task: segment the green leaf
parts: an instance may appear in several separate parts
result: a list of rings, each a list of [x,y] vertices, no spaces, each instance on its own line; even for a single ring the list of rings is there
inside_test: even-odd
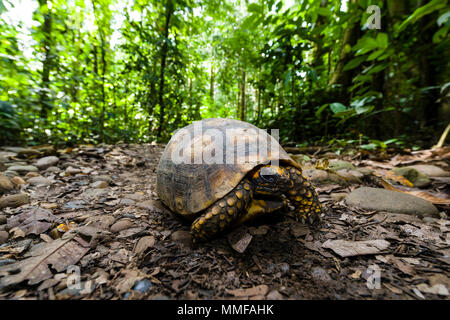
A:
[[[437,21],[438,26],[440,26],[444,24],[448,26],[449,24],[450,26],[450,10],[440,16]]]
[[[326,104],[322,105],[315,113],[315,116],[318,118],[320,118],[321,113],[328,107],[328,104]]]
[[[417,9],[401,24],[398,30],[398,32],[402,32],[408,25],[413,24],[424,16],[429,14],[437,10],[439,10],[445,7],[447,1],[437,0],[432,0],[432,1]]]
[[[331,16],[332,14],[331,10],[328,8],[324,7],[320,7],[318,8],[317,9],[317,13],[322,16]]]
[[[353,69],[357,67],[364,61],[365,61],[366,57],[367,56],[359,56],[361,57],[357,57],[351,60],[344,66],[343,71],[345,71]]]
[[[336,103],[331,103],[330,106],[331,111],[335,114],[346,111],[347,109],[348,108],[344,105],[338,102],[334,102]]]
[[[377,58],[383,54],[384,53],[384,49],[380,49],[376,51],[375,51],[368,56],[367,61],[371,61]]]

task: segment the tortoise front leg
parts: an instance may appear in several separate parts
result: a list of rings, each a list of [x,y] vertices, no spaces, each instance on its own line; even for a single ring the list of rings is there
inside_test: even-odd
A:
[[[193,242],[205,241],[211,238],[216,234],[226,229],[234,224],[247,210],[251,202],[253,195],[253,190],[252,186],[247,179],[243,179],[236,188],[223,198],[212,205],[199,217],[192,223],[191,231]]]
[[[313,186],[308,182],[306,177],[303,176],[301,171],[294,167],[288,166],[286,169],[286,175],[288,180],[293,181],[293,185],[289,186],[287,191],[285,194],[295,208],[300,219],[304,223],[307,221],[312,224],[320,220],[320,215],[322,211],[322,207],[318,199],[318,196]]]

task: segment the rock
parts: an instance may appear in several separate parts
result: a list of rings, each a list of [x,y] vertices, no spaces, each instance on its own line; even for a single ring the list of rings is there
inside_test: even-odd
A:
[[[356,169],[354,165],[350,162],[341,160],[336,160],[334,159],[329,161],[329,168],[334,171],[338,171],[343,169],[354,170]]]
[[[125,198],[122,199],[121,198],[118,204],[124,206],[131,206],[135,205],[136,202],[133,200]]]
[[[71,201],[66,203],[63,208],[66,209],[81,209],[85,207],[86,202],[83,200],[74,200],[76,201]]]
[[[276,290],[272,290],[274,291],[269,292],[266,297],[267,300],[282,300],[285,298]]]
[[[35,172],[28,172],[25,176],[24,178],[27,179],[36,177],[40,177],[39,173]]]
[[[123,230],[128,229],[132,227],[133,223],[131,220],[127,219],[122,219],[112,225],[110,229],[112,233],[117,233]]]
[[[359,168],[355,169],[363,175],[363,176],[367,176],[372,174],[374,171],[373,169],[364,167]]]
[[[43,145],[45,146],[36,147],[36,151],[37,150],[46,156],[48,156],[56,154],[56,151],[54,147],[50,145]]]
[[[38,172],[38,168],[34,166],[30,165],[13,165],[8,168],[8,171],[14,171],[19,173],[20,174],[25,174],[29,172]]]
[[[337,202],[338,202],[346,198],[347,194],[348,193],[331,193],[330,195],[333,200]]]
[[[11,181],[16,187],[20,185],[26,184],[26,183],[21,177],[15,176],[10,179]]]
[[[130,199],[136,201],[143,201],[145,199],[145,195],[143,194],[137,193],[133,193],[135,194],[126,194],[125,193],[124,198]]]
[[[7,217],[4,215],[0,215],[0,225],[6,224],[7,222]]]
[[[37,176],[39,177],[34,177],[27,180],[28,183],[33,186],[46,186],[51,184],[51,182],[47,179],[41,176]]]
[[[411,165],[413,166],[409,166],[409,167],[414,169],[421,173],[430,177],[450,177],[450,172],[446,171],[439,167],[432,165]]]
[[[191,238],[191,235],[189,231],[179,230],[174,232],[173,232],[171,236],[171,239],[176,242],[190,242]]]
[[[150,280],[146,279],[144,279],[136,282],[133,288],[133,291],[144,293],[148,292],[149,289],[153,286]]]
[[[415,169],[410,167],[403,167],[399,168],[394,168],[392,171],[398,175],[404,176],[407,179],[416,187],[423,187],[428,186],[431,182],[430,178],[422,173],[421,173]]]
[[[91,226],[99,229],[103,229],[103,230],[107,229],[115,222],[115,218],[113,217],[114,216],[101,214],[101,215],[92,216],[86,219],[86,222]]]
[[[81,170],[77,168],[74,168],[70,166],[68,168],[67,167],[65,171],[66,173],[66,174],[70,175],[74,175],[82,172],[81,171]]]
[[[88,199],[99,198],[107,196],[109,192],[107,189],[86,189],[83,193],[82,195],[83,197]]]
[[[9,207],[13,208],[18,207],[22,205],[27,204],[30,202],[29,195],[27,194],[17,194],[13,195],[9,195],[2,198],[0,198],[0,209],[3,208]]]
[[[59,160],[59,158],[55,156],[47,156],[49,157],[44,157],[39,159],[36,163],[35,166],[42,170],[43,170],[55,165]]]
[[[312,277],[316,280],[318,280],[324,282],[328,282],[328,281],[332,280],[325,269],[319,267],[315,267],[312,271]]]
[[[314,184],[326,184],[335,183],[341,185],[348,185],[347,181],[343,178],[333,173],[328,173],[328,172],[324,170],[314,169],[307,169],[309,170],[304,170],[304,175]]]
[[[19,175],[19,173],[15,171],[8,170],[4,172],[4,175],[8,177],[15,177]]]
[[[0,194],[9,192],[10,191],[14,188],[14,185],[9,178],[1,173],[0,174]]]
[[[348,195],[345,200],[348,205],[362,208],[370,211],[374,210],[415,215],[420,216],[438,216],[439,212],[434,205],[427,201],[412,195],[385,189],[365,187],[362,187],[355,190]]]
[[[146,209],[146,210],[159,212],[161,211],[160,208],[157,207],[154,200],[148,200],[137,203],[136,206],[139,208]]]
[[[20,150],[16,151],[18,156],[18,157],[23,158],[36,157],[41,155],[41,153],[37,150],[29,148],[21,148]]]
[[[4,243],[8,240],[9,234],[8,232],[4,231],[0,231],[0,245]]]
[[[348,182],[353,183],[361,184],[362,183],[361,179],[363,176],[363,174],[356,170],[342,169],[336,172],[339,176],[345,178]]]
[[[61,169],[57,167],[53,166],[51,166],[47,168],[46,171],[46,172],[57,173],[61,172]]]
[[[93,176],[92,179],[93,182],[102,181],[104,181],[110,184],[113,182],[112,178],[110,176],[106,175],[99,175],[97,176]]]
[[[108,187],[108,182],[104,181],[95,181],[97,182],[93,182],[91,185],[92,188],[103,189]]]

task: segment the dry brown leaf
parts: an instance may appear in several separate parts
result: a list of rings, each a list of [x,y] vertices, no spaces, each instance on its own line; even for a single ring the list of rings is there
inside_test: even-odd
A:
[[[389,247],[390,243],[385,240],[378,239],[378,240],[355,241],[337,240],[328,240],[322,244],[322,248],[328,248],[332,250],[337,254],[342,257],[346,257],[353,256],[371,254],[375,254]]]
[[[58,239],[39,247],[31,252],[31,257],[2,267],[0,267],[0,288],[6,287],[12,285],[28,280],[29,285],[36,284],[44,280],[51,278],[53,274],[49,267],[50,264],[53,269],[59,272],[65,271],[68,266],[76,264],[87,252],[90,249],[79,244],[85,241],[76,238]]]
[[[242,289],[232,289],[234,290],[226,289],[227,293],[239,298],[249,297],[262,295],[262,297],[266,295],[269,289],[270,288],[266,285],[261,285],[253,287]]]
[[[17,227],[23,231],[25,235],[32,234],[38,235],[48,230],[51,226],[54,221],[58,220],[58,218],[52,214],[51,210],[44,209],[37,206],[28,208],[20,214],[12,217],[8,219],[7,224],[10,229]]]

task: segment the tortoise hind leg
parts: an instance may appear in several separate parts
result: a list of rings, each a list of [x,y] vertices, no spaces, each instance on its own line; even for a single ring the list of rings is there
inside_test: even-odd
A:
[[[210,239],[216,234],[226,229],[234,224],[248,209],[253,197],[253,190],[252,186],[247,179],[244,179],[236,188],[223,198],[212,205],[199,217],[192,223],[191,230],[192,237],[194,242],[204,241]]]

